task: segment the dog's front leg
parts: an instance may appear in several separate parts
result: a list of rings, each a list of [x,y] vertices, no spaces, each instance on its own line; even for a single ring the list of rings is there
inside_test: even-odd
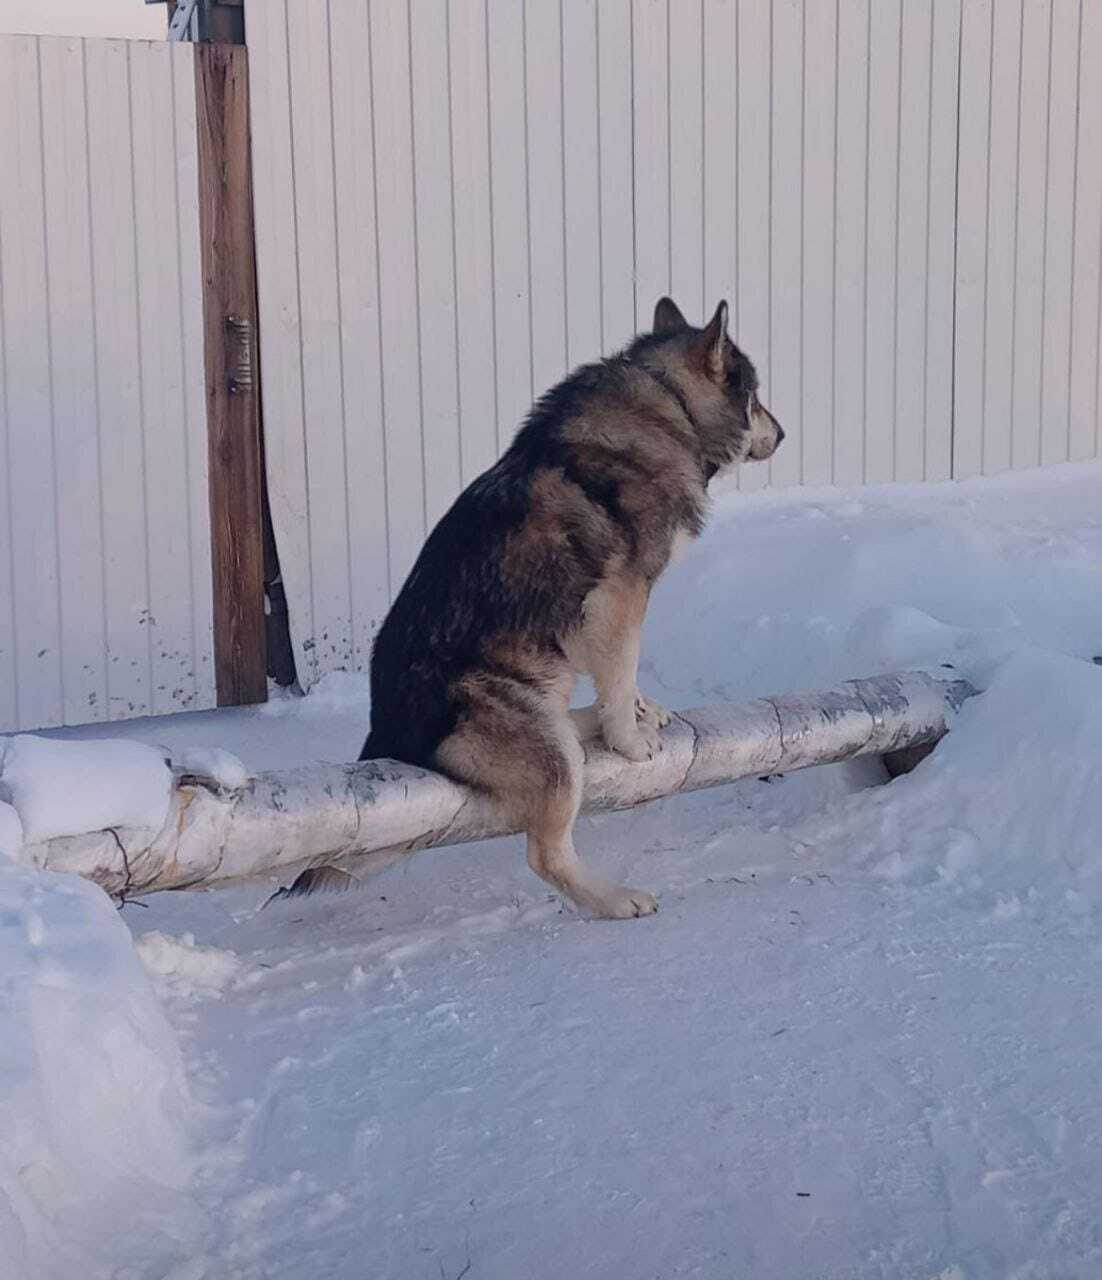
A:
[[[641,631],[650,589],[641,581],[614,579],[601,584],[587,598],[582,628],[588,669],[593,678],[597,694],[596,710],[601,732],[608,746],[631,760],[639,762],[653,758],[660,749],[658,716],[641,716],[637,679]]]

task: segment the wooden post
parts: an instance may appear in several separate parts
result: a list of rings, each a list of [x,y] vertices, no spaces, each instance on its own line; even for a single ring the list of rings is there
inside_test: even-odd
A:
[[[202,0],[199,9],[199,30],[198,39],[203,42],[218,42],[236,44],[244,44],[244,13],[243,0]]]
[[[249,141],[247,49],[225,44],[197,44],[194,49],[198,122],[199,199],[204,309],[204,339],[209,453],[214,605],[213,612],[217,698],[220,706],[264,701],[267,696],[264,599],[256,289]]]

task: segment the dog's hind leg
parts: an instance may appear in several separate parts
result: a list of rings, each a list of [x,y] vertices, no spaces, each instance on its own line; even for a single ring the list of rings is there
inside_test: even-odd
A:
[[[462,723],[438,748],[435,759],[446,772],[494,795],[512,821],[527,833],[527,859],[533,871],[594,917],[623,919],[650,914],[658,909],[653,894],[613,883],[584,867],[573,844],[573,827],[581,803],[584,754],[567,709],[551,706],[543,697],[515,681],[482,678],[476,689],[466,689],[467,707]]]
[[[601,735],[601,727],[598,704],[592,704],[586,707],[571,709],[568,713],[579,741],[583,743],[591,741]]]
[[[613,883],[591,871],[580,861],[573,842],[573,828],[580,804],[583,760],[579,743],[570,741],[569,730],[554,736],[562,751],[561,763],[553,769],[554,781],[541,793],[530,796],[527,823],[527,859],[533,871],[569,897],[574,903],[594,916],[615,919],[630,918],[650,914],[657,910],[657,899],[648,892]]]

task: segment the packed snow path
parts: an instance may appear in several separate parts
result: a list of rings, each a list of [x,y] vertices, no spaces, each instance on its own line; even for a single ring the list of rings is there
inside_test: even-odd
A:
[[[658,587],[645,640],[644,686],[668,704],[745,700],[764,690],[825,685],[863,672],[950,663],[989,691],[966,704],[951,734],[915,772],[888,785],[870,760],[673,799],[639,811],[583,819],[577,842],[595,866],[659,892],[659,916],[628,924],[591,922],[564,911],[526,869],[517,839],[415,858],[346,895],[259,907],[266,889],[156,896],[122,911],[178,1039],[192,1102],[170,1136],[147,1124],[159,1143],[194,1153],[191,1186],[162,1195],[158,1228],[129,1229],[134,1203],[67,1198],[64,1214],[0,1218],[0,1247],[19,1239],[38,1276],[62,1275],[81,1245],[81,1273],[190,1280],[333,1278],[761,1277],[1092,1280],[1102,1273],[1102,998],[1102,669],[1090,660],[1102,652],[1102,466],[1092,465],[964,485],[787,495],[725,501],[707,537]],[[118,734],[170,746],[218,743],[256,769],[349,757],[367,718],[362,681],[350,678],[270,709],[117,726]],[[22,1118],[33,1137],[42,1106],[39,1164],[68,1167],[72,1135],[49,1124],[49,1091],[24,1089]],[[69,1065],[72,1091],[141,1090],[141,1079],[99,1059]],[[176,1051],[156,1022],[147,1046],[164,1068],[145,1077],[165,1087]],[[126,1132],[105,1124],[96,1137],[108,1158]],[[1,1092],[32,1066],[13,1056]],[[17,1212],[49,1183],[37,1176]]]

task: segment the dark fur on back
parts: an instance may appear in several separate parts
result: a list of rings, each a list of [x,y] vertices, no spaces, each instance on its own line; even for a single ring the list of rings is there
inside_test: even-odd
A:
[[[698,413],[677,367],[698,329],[641,336],[617,356],[578,369],[539,399],[502,459],[467,487],[431,533],[374,641],[371,666],[372,728],[359,759],[389,757],[431,767],[435,750],[465,714],[460,679],[471,671],[498,672],[526,685],[539,680],[539,655],[562,660],[562,639],[580,625],[584,600],[613,563],[631,562],[648,583],[664,569],[674,536],[681,529],[696,535],[703,524],[706,482],[716,470],[745,455],[747,433]],[[745,403],[758,384],[750,361],[728,342],[728,390],[732,405]],[[538,661],[513,662],[503,637],[522,637],[526,654]]]

